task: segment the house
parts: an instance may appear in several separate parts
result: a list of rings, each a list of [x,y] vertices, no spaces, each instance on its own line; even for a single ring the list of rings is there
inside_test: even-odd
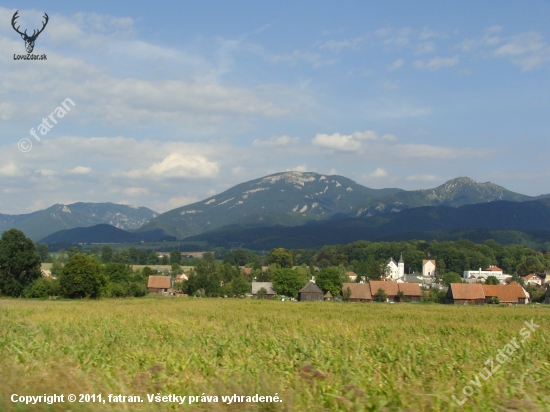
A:
[[[349,288],[351,292],[349,299],[350,302],[368,302],[372,301],[372,298],[370,286],[368,283],[343,283],[342,288],[342,295]]]
[[[178,283],[182,282],[186,280],[188,280],[188,276],[185,274],[180,274],[176,276],[175,282]]]
[[[147,286],[149,294],[153,294],[166,295],[168,294],[168,290],[171,289],[171,276],[149,276]]]
[[[373,296],[373,301],[375,296],[379,289],[384,290],[387,296],[387,302],[395,302],[398,292],[398,283],[394,281],[370,281],[370,289]]]
[[[468,305],[483,305],[485,301],[485,295],[481,284],[472,284],[452,283],[449,288],[445,300],[445,304]]]
[[[541,278],[535,274],[529,274],[523,277],[525,284],[529,285],[542,286],[543,283]]]
[[[474,270],[468,270],[463,272],[463,279],[469,279],[474,278],[479,281],[486,280],[488,276],[493,276],[497,278],[501,282],[505,281],[505,279],[510,276],[503,273],[503,270],[497,266],[491,265],[483,271],[480,267],[478,271]]]
[[[398,291],[403,293],[404,297],[407,301],[416,302],[421,302],[422,294],[419,283],[398,283]]]
[[[250,276],[253,269],[254,268],[250,268],[242,267],[240,269],[241,273],[242,273],[248,278]]]
[[[324,300],[326,301],[330,301],[333,300],[333,297],[330,291],[327,291],[324,296]]]
[[[298,301],[324,301],[324,295],[321,289],[313,282],[309,281],[298,293]]]
[[[395,262],[392,256],[388,259],[386,267],[386,279],[393,281],[402,280],[403,282],[405,267],[402,252],[400,256],[399,262]]]
[[[526,304],[527,299],[524,291],[521,285],[517,282],[513,282],[506,285],[482,285],[486,303],[491,303],[493,298],[498,298],[499,303],[516,304]]]
[[[347,273],[347,274],[351,282],[355,282],[357,278],[358,275],[355,273],[351,271],[350,271],[348,272]]]
[[[436,271],[436,261],[434,260],[429,259],[427,260],[423,260],[422,263],[422,273],[423,277],[435,277]]]
[[[252,282],[252,295],[256,300],[258,297],[258,292],[262,289],[263,289],[267,292],[265,296],[266,299],[272,299],[275,294],[276,296],[276,292],[272,283],[273,282]]]
[[[416,283],[422,286],[423,287],[427,288],[431,286],[434,280],[432,277],[424,277],[422,274],[413,272],[414,273],[405,275],[404,279],[404,283]]]

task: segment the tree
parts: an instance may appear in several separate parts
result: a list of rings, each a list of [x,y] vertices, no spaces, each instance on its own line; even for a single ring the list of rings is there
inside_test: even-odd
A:
[[[93,298],[99,298],[107,283],[106,276],[102,273],[100,264],[94,259],[85,255],[78,254],[68,259],[65,265],[60,280],[61,289],[64,295],[70,298],[82,298],[86,297]]]
[[[235,278],[231,284],[233,293],[234,294],[238,296],[244,295],[251,292],[251,285],[247,281],[242,275],[240,275]]]
[[[321,269],[316,276],[316,284],[325,292],[330,291],[333,296],[337,296],[342,288],[342,281],[339,269],[335,267]]]
[[[247,264],[248,262],[248,258],[247,254],[244,250],[240,249],[236,251],[234,257],[236,265],[241,266],[243,266]]]
[[[40,257],[42,263],[46,262],[50,259],[48,247],[47,245],[42,243],[43,244],[40,244],[36,245],[36,250]]]
[[[278,249],[273,249],[270,253],[268,257],[268,264],[276,264],[283,268],[292,268],[293,264],[293,256],[292,252],[283,248],[276,248]]]
[[[51,273],[52,277],[56,278],[60,276],[62,272],[63,266],[59,260],[58,259],[54,259],[52,263],[51,269]]]
[[[164,255],[163,255],[160,261],[161,266],[162,265],[166,265],[170,264],[170,260],[168,256],[166,254]]]
[[[273,280],[273,284],[278,294],[293,297],[297,297],[299,290],[304,286],[308,279],[301,276],[297,271],[290,269],[286,268],[284,269],[278,269],[274,270],[272,276]]]
[[[449,287],[451,283],[461,283],[462,281],[462,277],[458,274],[454,272],[446,272],[442,277],[442,284],[447,287]]]
[[[100,252],[98,247],[95,246],[90,249],[90,256],[97,260],[100,260]]]
[[[384,289],[380,288],[379,288],[377,292],[373,295],[373,300],[377,302],[386,302],[388,297],[387,294]]]
[[[147,263],[147,251],[143,249],[140,249],[138,253],[138,264],[141,265],[146,265]]]
[[[0,241],[0,294],[16,297],[21,295],[24,289],[34,281],[41,277],[41,262],[39,254],[37,253],[33,242],[20,231],[16,229],[10,229],[2,234]]]
[[[347,302],[350,298],[352,293],[351,288],[348,286],[343,292],[343,300]]]
[[[215,254],[212,252],[207,252],[203,254],[203,259],[208,262],[214,262],[215,260]]]
[[[146,264],[151,265],[156,265],[160,262],[159,261],[158,255],[156,251],[151,251],[148,256]]]
[[[103,273],[110,282],[117,283],[127,284],[131,281],[132,274],[131,270],[124,264],[120,263],[109,262],[111,263],[106,264],[103,269]]]
[[[170,253],[170,260],[169,264],[173,264],[175,263],[180,264],[181,262],[182,255],[180,251],[177,249],[173,249]]]
[[[405,293],[402,291],[398,291],[397,296],[398,301],[400,302],[404,302],[405,300]]]
[[[138,264],[139,262],[139,253],[136,247],[131,247],[128,249],[130,264]]]
[[[107,245],[106,245],[102,247],[101,252],[101,261],[105,264],[111,262],[111,261],[113,257],[113,251],[111,247]]]
[[[500,283],[497,277],[492,275],[491,275],[487,277],[485,284],[488,285],[499,285]]]
[[[261,300],[266,299],[267,295],[267,290],[263,287],[259,289],[257,293],[257,298]]]
[[[74,246],[73,246],[71,247],[70,247],[67,253],[68,253],[68,258],[70,258],[75,255],[79,253],[79,251],[78,247]]]

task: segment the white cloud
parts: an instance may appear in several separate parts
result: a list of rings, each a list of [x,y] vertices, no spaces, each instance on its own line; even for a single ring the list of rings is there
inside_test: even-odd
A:
[[[428,61],[424,61],[418,60],[414,62],[414,67],[420,69],[424,69],[428,70],[433,71],[439,70],[440,68],[447,67],[451,67],[456,65],[459,63],[459,59],[458,55],[453,57],[437,57]]]
[[[140,187],[129,187],[122,190],[122,193],[129,196],[144,196],[149,194],[149,190],[148,188]]]
[[[147,169],[139,169],[126,173],[127,177],[139,178],[143,177],[156,178],[207,178],[216,177],[219,172],[219,165],[215,162],[208,161],[205,157],[189,155],[178,153],[172,153],[165,158],[160,162],[156,162]]]
[[[397,139],[398,138],[394,135],[392,134],[386,134],[382,136],[382,140],[391,141],[396,141]]]
[[[523,72],[540,67],[545,62],[550,61],[550,48],[544,40],[543,36],[539,33],[535,32],[528,32],[506,38],[505,43],[499,46],[492,54],[496,57],[509,57],[512,62],[520,66]]]
[[[393,71],[402,67],[404,63],[404,59],[402,57],[391,64],[388,69],[389,71]]]
[[[495,149],[479,148],[468,148],[436,146],[422,144],[400,144],[393,146],[392,152],[403,158],[419,158],[439,160],[454,159],[483,158],[488,157],[494,153]]]
[[[85,175],[90,174],[93,172],[91,168],[90,167],[78,166],[74,168],[69,170],[68,173],[73,174]]]
[[[339,52],[344,49],[356,49],[359,44],[365,41],[367,36],[357,37],[357,38],[338,41],[334,40],[329,40],[319,46],[320,49],[328,49],[335,52]]]
[[[388,172],[382,168],[377,168],[371,173],[367,175],[364,175],[363,178],[368,180],[384,178],[388,176]]]
[[[294,145],[299,143],[299,137],[292,137],[285,135],[281,136],[276,136],[269,138],[271,139],[265,140],[255,139],[252,144],[253,146],[262,147],[282,147],[290,145]]]
[[[356,151],[362,148],[362,141],[373,140],[377,140],[378,136],[375,132],[368,130],[364,132],[355,132],[350,135],[344,135],[337,133],[331,135],[323,134],[317,134],[311,142],[315,145],[334,150],[341,151]]]
[[[392,46],[400,48],[409,44],[410,40],[409,38],[413,31],[411,28],[406,27],[398,30],[394,30],[391,28],[387,28],[378,30],[374,33],[380,37],[385,38],[383,42],[386,45]]]

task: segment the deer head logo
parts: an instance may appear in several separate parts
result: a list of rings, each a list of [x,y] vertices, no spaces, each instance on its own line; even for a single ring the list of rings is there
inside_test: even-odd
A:
[[[16,20],[19,16],[18,15],[18,11],[16,11],[12,18],[11,24],[14,29],[17,33],[21,35],[22,39],[25,41],[25,45],[26,49],[29,54],[33,52],[35,42],[40,33],[44,30],[49,20],[48,14],[44,13],[44,17],[45,21],[43,23],[43,27],[39,30],[33,30],[33,34],[31,36],[27,35],[27,29],[23,33],[19,29],[20,25],[16,27]]]

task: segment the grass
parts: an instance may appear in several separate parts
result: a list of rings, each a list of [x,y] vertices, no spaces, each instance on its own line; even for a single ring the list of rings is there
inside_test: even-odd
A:
[[[301,303],[222,299],[145,298],[141,299],[86,301],[58,301],[0,300],[0,410],[5,411],[170,411],[175,410],[394,411],[550,411],[550,353],[549,349],[550,308],[541,305],[525,307],[466,307],[414,304],[346,304],[329,302]],[[9,401],[12,393],[27,395],[72,393],[141,395],[145,404],[87,404],[83,403],[27,406]],[[517,352],[487,381],[481,380],[481,387],[460,408],[451,396],[464,399],[462,391],[482,368],[489,357],[494,357],[532,319],[540,326]],[[180,406],[172,403],[147,403],[146,394],[218,395],[220,402]],[[221,395],[256,395],[279,395],[284,402],[275,404],[222,404]]]

